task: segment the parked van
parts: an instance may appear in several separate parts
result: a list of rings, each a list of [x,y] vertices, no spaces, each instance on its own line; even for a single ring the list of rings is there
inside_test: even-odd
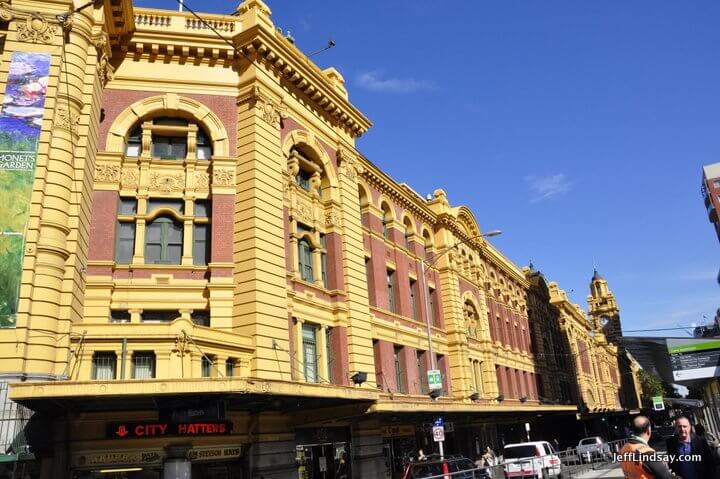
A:
[[[529,442],[505,445],[503,450],[504,472],[506,478],[533,478],[538,479],[561,478],[561,462],[556,452],[548,442],[544,441]]]

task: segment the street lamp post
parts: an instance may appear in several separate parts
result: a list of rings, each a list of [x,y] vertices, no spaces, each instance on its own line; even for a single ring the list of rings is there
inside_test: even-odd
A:
[[[428,345],[428,350],[430,357],[431,370],[436,370],[436,362],[432,342],[432,335],[430,319],[429,287],[427,285],[427,273],[444,254],[460,245],[476,239],[500,235],[502,232],[499,230],[491,230],[489,232],[465,239],[456,243],[452,246],[444,249],[435,256],[432,262],[426,268],[424,259],[421,260],[421,271],[424,282],[425,292],[425,302],[426,314],[425,314]],[[440,458],[444,459],[444,441],[440,440],[438,443]],[[430,392],[432,398],[436,401],[438,396],[432,395],[433,389]]]

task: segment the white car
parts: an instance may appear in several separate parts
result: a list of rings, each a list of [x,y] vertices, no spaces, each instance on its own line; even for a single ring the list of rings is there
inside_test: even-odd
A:
[[[539,479],[556,478],[561,478],[561,462],[556,452],[548,442],[544,441],[529,442],[505,445],[503,450],[504,472],[506,478],[526,478],[530,477]]]
[[[608,444],[599,436],[594,436],[592,437],[584,438],[579,443],[576,449],[577,454],[583,462],[588,462],[597,459],[610,456],[610,449]]]

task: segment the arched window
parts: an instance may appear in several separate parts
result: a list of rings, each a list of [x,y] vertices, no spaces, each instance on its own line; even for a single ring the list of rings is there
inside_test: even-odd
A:
[[[312,282],[314,281],[312,252],[312,247],[307,238],[303,238],[298,241],[298,267],[300,274],[300,276],[303,281]]]
[[[409,217],[405,217],[403,221],[404,227],[404,232],[405,244],[406,248],[410,249],[410,240],[413,234],[413,232],[412,223]]]
[[[182,255],[183,243],[183,224],[168,216],[160,216],[147,225],[146,233],[145,256],[145,262],[152,264],[180,264]]]
[[[126,157],[137,157],[144,153],[142,140],[144,132],[150,132],[151,140],[149,153],[151,157],[167,160],[183,160],[189,158],[208,161],[212,155],[212,143],[209,136],[200,124],[182,118],[162,117],[158,117],[146,120],[132,129],[128,136],[126,144]]]
[[[386,203],[382,203],[381,207],[383,214],[382,223],[383,231],[383,235],[386,239],[390,239],[390,225],[392,221],[392,216],[390,211],[390,207]]]
[[[464,307],[465,318],[467,326],[467,332],[469,337],[477,338],[479,331],[479,316],[473,304],[468,300],[466,300]]]
[[[430,255],[432,247],[432,241],[430,235],[430,233],[425,229],[422,234],[423,238],[424,246],[424,254],[426,259],[430,257]]]
[[[321,196],[322,168],[318,162],[312,160],[310,155],[307,154],[300,149],[295,147],[291,150],[288,162],[288,168],[290,172],[294,177],[296,183],[300,188],[309,193],[316,193]]]
[[[359,210],[360,217],[361,223],[364,227],[369,227],[369,216],[367,213],[367,208],[369,204],[369,198],[368,194],[362,186],[358,186],[358,196],[360,209]]]

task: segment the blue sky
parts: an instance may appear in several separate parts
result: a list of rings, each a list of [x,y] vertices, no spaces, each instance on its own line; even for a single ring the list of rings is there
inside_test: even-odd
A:
[[[352,100],[375,124],[358,143],[359,150],[398,181],[408,183],[423,195],[443,187],[453,205],[465,204],[474,211],[483,230],[502,229],[503,235],[491,240],[519,266],[532,262],[584,307],[594,263],[618,298],[624,330],[682,326],[712,318],[720,302],[720,290],[715,278],[720,267],[720,246],[706,215],[700,192],[701,165],[720,161],[720,2],[653,0],[500,0],[390,1],[268,0],[275,24],[290,32],[305,53],[321,50],[331,38],[338,46],[313,57],[321,68],[335,66],[344,76]],[[198,11],[230,13],[238,2],[186,0],[188,6]],[[136,5],[177,10],[175,0],[136,0]]]

